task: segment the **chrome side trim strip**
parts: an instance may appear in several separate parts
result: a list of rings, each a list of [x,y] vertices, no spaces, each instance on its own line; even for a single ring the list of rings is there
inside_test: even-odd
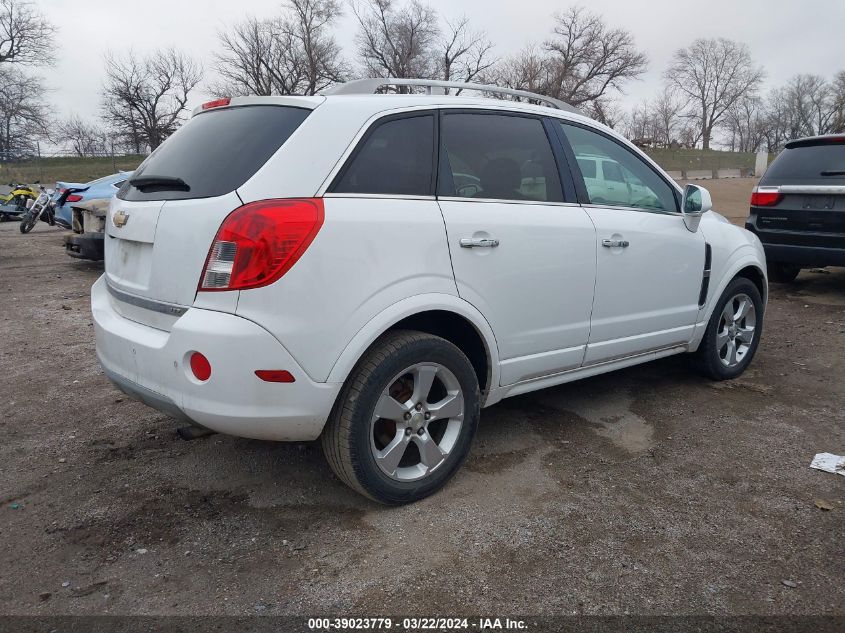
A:
[[[106,285],[110,294],[118,300],[125,303],[153,311],[179,317],[183,315],[189,309],[185,307],[141,297],[135,296],[117,289],[107,282]]]

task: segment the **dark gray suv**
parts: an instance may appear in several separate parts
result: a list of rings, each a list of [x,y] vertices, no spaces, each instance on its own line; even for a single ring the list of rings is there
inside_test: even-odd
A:
[[[750,214],[745,227],[760,238],[766,253],[770,280],[777,282],[792,282],[802,268],[836,265],[845,266],[845,133],[800,139],[787,143],[783,152],[773,161],[752,193]]]

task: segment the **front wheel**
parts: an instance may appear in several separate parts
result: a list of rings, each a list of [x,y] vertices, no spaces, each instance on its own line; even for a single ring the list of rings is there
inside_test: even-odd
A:
[[[37,221],[35,217],[30,213],[26,213],[23,218],[20,224],[20,232],[25,234],[31,231]]]
[[[717,303],[709,322],[702,341],[695,355],[696,365],[703,374],[715,380],[723,380],[735,378],[744,372],[750,363],[759,344],[763,326],[763,303],[759,290],[749,279],[738,277],[730,282]]]
[[[416,331],[395,331],[387,334],[368,351],[353,371],[343,389],[322,435],[322,446],[328,462],[337,476],[350,487],[378,502],[395,505],[413,502],[436,492],[451,478],[466,458],[480,415],[480,396],[478,380],[470,361],[456,346],[442,338]]]

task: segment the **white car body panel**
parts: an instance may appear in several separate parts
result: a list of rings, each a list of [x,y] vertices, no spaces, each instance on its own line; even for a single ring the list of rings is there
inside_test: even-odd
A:
[[[410,196],[331,194],[325,192],[370,125],[382,117],[405,111],[456,108],[525,112],[585,123],[618,140],[671,182],[663,170],[620,135],[582,116],[530,104],[448,95],[233,98],[231,106],[272,103],[311,109],[311,114],[270,159],[233,192],[214,198],[144,202],[113,201],[106,224],[106,274],[91,288],[98,356],[108,375],[126,391],[154,406],[224,433],[272,440],[309,440],[318,437],[340,391],[357,362],[378,337],[404,319],[430,311],[448,311],[467,321],[483,340],[488,362],[484,406],[508,397],[697,348],[720,293],[738,272],[752,266],[765,277],[765,257],[754,235],[724,222],[716,213],[705,213],[697,233],[686,230],[682,214],[662,214],[565,203],[550,204]],[[196,292],[211,243],[225,217],[242,204],[265,199],[323,197],[325,222],[299,261],[274,284],[242,291]],[[213,368],[210,380],[202,384],[189,374],[188,359],[192,349],[207,355]],[[284,369],[296,376],[294,384],[264,383],[253,374],[257,369]],[[712,246],[712,262],[707,301],[699,307],[705,241]],[[501,240],[498,248],[460,248],[460,238],[488,236]],[[630,241],[628,249],[603,248],[601,240],[618,237]],[[111,222],[118,210],[130,216],[119,230]]]
[[[590,339],[583,363],[591,364],[646,351],[684,343],[690,340],[699,310],[698,304],[705,256],[705,240],[700,232],[692,233],[686,229],[681,214],[655,213],[634,209],[590,206],[587,211],[596,228],[597,281],[592,313]],[[629,246],[608,248],[601,245],[604,239],[628,241]]]
[[[392,198],[331,196],[324,198],[326,220],[315,240],[293,268],[273,285],[241,292],[237,309],[238,315],[264,325],[278,340],[282,341],[313,380],[325,381],[346,345],[367,322],[390,306],[410,296],[429,293],[456,294],[440,209],[434,199],[398,199]]]
[[[580,366],[590,331],[590,314],[595,281],[595,230],[586,212],[579,205],[547,204],[450,198],[441,200],[440,205],[445,219],[453,267],[459,295],[480,311],[496,333],[500,356],[501,384],[509,384],[535,376],[552,373]],[[494,248],[462,248],[459,241],[464,238],[496,238],[501,244]]]

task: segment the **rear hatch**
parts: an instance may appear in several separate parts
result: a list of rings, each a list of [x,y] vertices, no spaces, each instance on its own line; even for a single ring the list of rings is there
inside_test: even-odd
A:
[[[242,204],[235,190],[252,176],[284,143],[309,114],[309,109],[289,106],[251,104],[209,109],[195,115],[142,163],[112,201],[106,224],[105,263],[107,281],[115,308],[128,318],[165,330],[194,301],[200,276],[213,240],[225,217]]]
[[[770,194],[762,199],[767,204],[752,204],[752,220],[758,233],[766,233],[766,242],[825,247],[845,247],[842,240],[845,235],[845,135],[807,139],[789,143],[768,169],[759,183],[757,191]]]

